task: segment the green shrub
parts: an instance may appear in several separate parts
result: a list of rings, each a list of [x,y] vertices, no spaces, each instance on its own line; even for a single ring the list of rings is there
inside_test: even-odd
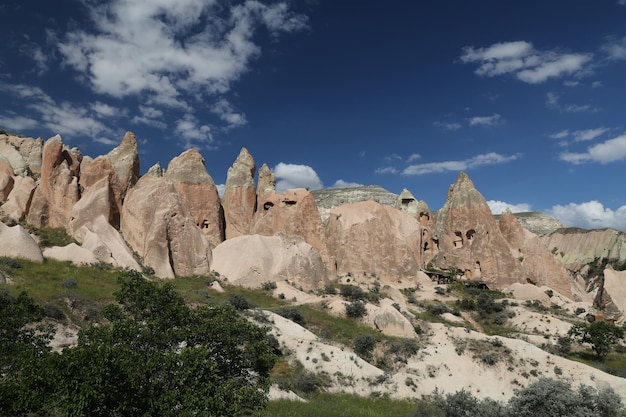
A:
[[[365,305],[362,301],[354,301],[349,303],[345,304],[346,312],[346,316],[354,318],[359,318],[365,316],[367,313],[367,309]]]
[[[78,284],[76,278],[72,277],[68,277],[63,280],[60,285],[64,288],[69,288],[67,289],[73,288],[77,288]]]
[[[355,337],[353,344],[354,351],[361,356],[365,358],[370,358],[374,347],[376,342],[376,340],[374,336],[370,334],[360,334]]]
[[[366,293],[359,287],[352,285],[349,284],[341,286],[340,293],[343,298],[347,300],[353,301],[364,300],[368,297]]]
[[[429,304],[427,308],[427,312],[430,314],[436,315],[440,315],[445,313],[449,311],[448,310],[445,304]]]
[[[268,281],[267,282],[263,282],[261,285],[261,289],[265,291],[271,291],[277,288],[277,286],[276,282],[272,282]]]
[[[282,307],[272,310],[277,314],[298,324],[304,326],[306,321],[303,315],[297,308],[291,307]]]
[[[50,303],[48,303],[43,305],[43,309],[45,316],[59,321],[65,321],[66,317],[61,307],[60,307],[56,304]]]
[[[237,293],[230,293],[228,303],[233,306],[236,310],[245,310],[250,308],[250,304],[246,298],[242,295]]]

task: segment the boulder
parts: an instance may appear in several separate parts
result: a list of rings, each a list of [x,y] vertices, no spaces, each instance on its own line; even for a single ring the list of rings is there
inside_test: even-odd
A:
[[[206,169],[204,159],[196,149],[190,149],[170,161],[165,175],[174,185],[182,200],[183,205],[195,223],[200,229],[213,248],[224,240],[224,214],[216,185]]]
[[[337,275],[345,275],[350,273],[356,277],[367,274],[377,277],[382,280],[394,280],[406,278],[414,278],[420,267],[420,246],[421,228],[416,218],[393,208],[370,200],[359,203],[342,205],[331,210],[326,231],[327,247],[331,259],[330,272]]]
[[[100,215],[85,223],[75,232],[74,237],[82,244],[82,248],[91,252],[98,261],[111,264],[115,266],[141,271],[141,267],[134,258],[133,254],[120,234],[116,229],[112,227],[104,216]]]
[[[393,301],[389,299],[382,299],[379,306],[367,305],[368,309],[368,313],[365,318],[367,322],[387,336],[407,338],[418,338],[413,326],[407,318],[392,305]]]
[[[121,230],[127,242],[138,254],[144,265],[153,268],[157,276],[163,278],[173,278],[177,275],[186,276],[208,273],[211,259],[211,251],[209,243],[184,207],[183,201],[172,181],[159,175],[162,171],[152,168],[149,174],[144,175],[128,193],[124,202],[121,220]]]
[[[224,195],[222,201],[225,219],[225,238],[229,239],[237,236],[249,234],[251,229],[257,205],[256,194],[256,190],[253,178],[256,170],[256,166],[254,160],[246,148],[242,148],[237,158],[234,163],[228,170]]]
[[[94,253],[87,249],[83,248],[75,243],[70,244],[62,247],[57,246],[44,249],[43,254],[45,258],[53,259],[61,261],[69,261],[77,265],[90,265],[98,262],[98,260],[94,254]]]
[[[213,258],[212,269],[216,271],[230,283],[251,288],[260,288],[264,282],[290,281],[295,287],[301,287],[305,290],[311,290],[323,287],[326,282],[325,267],[319,254],[314,248],[298,236],[289,236],[285,234],[280,234],[273,236],[251,235],[241,236],[224,241],[213,250]]]
[[[0,256],[25,259],[37,262],[43,262],[43,255],[37,243],[30,235],[27,231],[23,229],[20,224],[10,227],[0,222]]]
[[[27,163],[22,156],[19,151],[6,135],[0,135],[0,156],[7,161],[15,175],[21,175],[27,173],[28,167]]]
[[[616,271],[611,267],[604,269],[604,278],[602,287],[599,290],[594,301],[594,303],[602,312],[606,319],[613,320],[623,324],[626,311],[626,271]]]

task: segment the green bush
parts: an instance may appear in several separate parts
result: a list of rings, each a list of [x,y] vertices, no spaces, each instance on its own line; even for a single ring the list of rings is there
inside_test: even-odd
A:
[[[340,293],[343,298],[350,301],[355,301],[364,300],[368,298],[368,294],[359,287],[352,285],[348,284],[346,285],[342,285],[340,289]]]
[[[302,326],[304,326],[306,322],[305,318],[301,312],[297,308],[291,307],[281,307],[272,310],[277,314]]]
[[[267,282],[263,282],[261,285],[261,289],[265,291],[271,291],[277,288],[277,286],[276,282],[272,282],[268,281]]]
[[[354,349],[356,353],[365,358],[370,358],[374,347],[376,342],[376,340],[374,336],[370,334],[360,334],[355,337],[353,344]]]
[[[69,288],[67,289],[73,288],[77,288],[78,284],[76,278],[72,277],[68,277],[63,280],[60,285],[64,288]]]
[[[367,313],[367,309],[365,305],[362,301],[353,301],[353,302],[345,304],[346,312],[346,316],[354,318],[359,318],[365,316]]]
[[[250,304],[246,298],[242,295],[237,293],[230,293],[228,303],[232,306],[237,310],[245,310],[250,308]]]

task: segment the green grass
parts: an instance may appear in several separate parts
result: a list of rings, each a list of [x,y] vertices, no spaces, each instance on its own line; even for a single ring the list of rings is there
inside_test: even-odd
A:
[[[353,339],[358,335],[363,334],[369,334],[373,335],[380,340],[381,333],[377,330],[371,327],[361,323],[354,319],[335,316],[323,311],[322,307],[316,307],[309,305],[303,305],[297,307],[304,317],[307,328],[321,338],[341,342],[351,347]]]
[[[414,414],[418,408],[429,407],[425,404],[406,400],[394,400],[384,397],[374,398],[360,397],[353,395],[320,393],[307,398],[307,402],[300,402],[285,400],[270,401],[266,410],[258,416],[263,417],[314,417],[318,416],[331,417],[359,416],[364,417],[385,417],[389,416],[400,417],[408,417],[420,414]]]
[[[69,262],[52,260],[48,259],[41,263],[20,259],[21,268],[9,268],[3,267],[3,271],[11,278],[14,284],[0,284],[0,289],[8,291],[13,294],[18,294],[24,291],[39,304],[51,303],[66,297],[77,296],[93,302],[105,303],[114,301],[113,293],[118,289],[117,278],[118,269],[100,270],[90,266],[77,266]],[[66,278],[75,278],[77,283],[76,288],[67,288],[61,285]]]
[[[590,350],[584,351],[576,351],[566,358],[568,359],[583,363],[607,373],[623,378],[626,378],[626,353],[612,352],[607,355],[602,362],[598,361],[595,353]]]

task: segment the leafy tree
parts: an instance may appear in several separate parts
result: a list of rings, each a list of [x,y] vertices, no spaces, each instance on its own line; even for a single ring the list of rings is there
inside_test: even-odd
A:
[[[567,382],[545,378],[541,378],[525,388],[516,392],[514,396],[509,402],[508,407],[510,416],[521,417],[618,417],[623,410],[620,398],[609,388],[598,391],[588,386],[582,386],[575,392]]]
[[[595,322],[577,324],[573,325],[568,332],[568,336],[579,343],[588,343],[596,354],[599,361],[602,361],[611,350],[613,346],[617,344],[619,340],[624,337],[624,329],[602,321],[593,321]]]
[[[120,274],[119,280],[121,288],[116,295],[117,305],[106,306],[103,312],[109,323],[90,327],[79,332],[78,346],[64,350],[62,354],[49,354],[41,364],[40,380],[55,382],[48,396],[31,389],[23,397],[43,397],[38,404],[27,405],[12,415],[28,415],[27,410],[45,415],[98,416],[241,416],[265,406],[270,373],[276,358],[266,336],[266,331],[246,320],[230,305],[206,306],[193,309],[187,306],[171,284],[160,285],[147,281],[137,272],[127,271]],[[32,385],[33,375],[27,374],[23,379]]]
[[[29,410],[36,410],[41,407],[42,400],[50,390],[53,382],[42,377],[45,368],[42,364],[52,354],[49,343],[54,334],[51,326],[38,324],[44,316],[44,310],[39,306],[24,292],[16,297],[2,291],[0,295],[0,415],[17,415],[24,414]]]

